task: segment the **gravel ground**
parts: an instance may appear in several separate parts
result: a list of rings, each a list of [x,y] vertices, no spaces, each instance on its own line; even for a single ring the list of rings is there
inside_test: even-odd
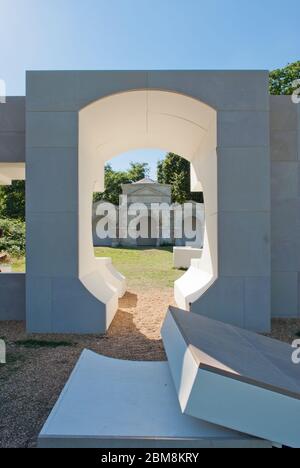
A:
[[[0,367],[0,447],[35,447],[37,436],[54,405],[83,349],[87,348],[103,355],[114,358],[129,360],[162,361],[166,359],[160,335],[160,330],[168,305],[173,303],[173,289],[149,290],[147,292],[129,292],[120,302],[120,307],[107,336],[91,335],[80,336],[76,335],[26,335],[25,324],[18,322],[1,322],[0,327],[0,338],[5,339],[7,346],[7,364]],[[36,340],[46,340],[50,342],[65,341],[73,346],[47,347],[31,349],[16,343],[30,338]]]
[[[0,338],[5,339],[7,343],[8,359],[7,365],[0,367],[0,447],[35,447],[37,436],[57,399],[83,349],[87,348],[103,355],[119,359],[136,360],[161,361],[166,359],[160,335],[160,330],[168,305],[173,303],[173,289],[165,288],[138,292],[134,291],[127,294],[120,302],[120,308],[110,329],[106,336],[94,335],[85,336],[71,335],[64,336],[60,335],[50,336],[26,335],[24,324],[15,322],[5,322],[0,324]],[[295,338],[296,333],[300,331],[300,320],[274,320],[272,336],[278,339],[291,343]],[[16,342],[29,339],[50,341],[48,347],[29,348]],[[53,342],[64,341],[72,345],[53,347]]]

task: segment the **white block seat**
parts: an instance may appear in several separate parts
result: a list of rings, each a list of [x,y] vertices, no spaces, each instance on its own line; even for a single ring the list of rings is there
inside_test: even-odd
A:
[[[191,260],[194,259],[200,259],[202,255],[202,249],[186,246],[184,247],[174,247],[173,252],[173,264],[174,268],[181,269],[188,269],[191,265]]]
[[[113,320],[118,309],[119,305],[119,294],[117,289],[107,282],[105,277],[102,271],[97,269],[81,278],[81,281],[85,288],[89,290],[92,295],[104,305],[104,319],[105,327],[104,332],[107,331]]]
[[[300,414],[300,367],[292,362],[292,347],[287,344],[195,314],[170,307],[163,327],[162,336],[182,412],[187,415],[293,448],[300,448],[299,418]]]
[[[100,309],[99,313],[104,314],[103,321],[104,325],[103,332],[105,333],[110,326],[119,308],[119,298],[123,297],[126,292],[126,278],[117,271],[113,265],[111,258],[97,258],[92,256],[89,263],[89,271],[84,275],[79,278],[85,287],[102,305],[102,310]]]
[[[42,448],[184,448],[271,448],[268,442],[186,416],[181,413],[170,371],[167,362],[134,362],[111,359],[86,350],[82,354],[59,399],[52,411],[38,438],[38,445]]]
[[[214,283],[215,279],[214,275],[206,270],[201,268],[202,263],[200,259],[191,259],[191,265],[187,272],[180,278],[175,282],[174,287],[174,294],[175,300],[179,308],[186,310],[190,310],[191,304],[198,300],[205,291]]]
[[[117,270],[114,266],[111,258],[107,257],[99,257],[101,258],[96,258],[97,264],[104,276],[107,283],[117,290],[119,298],[122,298],[125,294],[127,289],[127,285],[126,278],[119,272]]]

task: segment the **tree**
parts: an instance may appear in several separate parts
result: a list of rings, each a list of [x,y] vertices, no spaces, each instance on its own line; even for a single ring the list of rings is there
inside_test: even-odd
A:
[[[283,68],[274,70],[270,74],[270,94],[275,95],[292,95],[295,90],[300,87],[299,85],[293,86],[293,82],[300,79],[300,61],[290,64]]]
[[[187,201],[193,200],[197,202],[203,202],[203,193],[191,193],[190,178],[190,162],[180,156],[173,153],[168,153],[164,159],[158,163],[158,182],[164,184],[168,184],[172,186],[172,202],[181,204]]]
[[[128,171],[128,175],[129,179],[133,182],[137,182],[145,178],[145,177],[149,176],[150,172],[150,171],[148,163],[135,163],[131,162],[130,164],[130,168]]]
[[[22,220],[16,219],[10,219],[0,219],[0,253],[5,252],[14,257],[19,257],[25,254],[25,245],[26,241],[25,228],[25,224]]]
[[[191,194],[189,197],[189,192],[185,190],[186,184],[186,175],[184,171],[182,171],[177,174],[176,172],[173,177],[172,188],[172,200],[180,204],[183,204],[189,200],[191,200]]]
[[[25,181],[14,181],[11,186],[4,186],[0,187],[0,217],[5,218],[10,218],[14,219],[25,220]]]
[[[94,193],[94,202],[101,201],[101,200],[109,202],[115,205],[119,205],[119,198],[122,192],[122,184],[128,184],[139,181],[146,177],[149,173],[149,165],[146,163],[131,163],[128,171],[114,171],[109,163],[105,167],[105,191],[102,193]]]

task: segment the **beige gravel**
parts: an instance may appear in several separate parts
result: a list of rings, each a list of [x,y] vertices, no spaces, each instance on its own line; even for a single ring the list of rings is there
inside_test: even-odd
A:
[[[8,350],[8,364],[0,367],[0,447],[35,447],[37,436],[68,378],[82,350],[87,348],[106,356],[120,359],[158,361],[166,359],[160,335],[160,330],[168,305],[173,303],[173,289],[167,288],[158,290],[154,289],[146,291],[130,291],[120,302],[120,308],[110,329],[106,336],[75,336],[71,335],[65,336],[42,336],[34,335],[29,338],[57,341],[63,340],[73,343],[72,347],[28,349],[15,344],[19,340],[28,339],[23,323],[11,322],[0,323],[0,338],[6,338]],[[295,334],[300,331],[300,320],[274,320],[273,336],[290,343],[295,339]]]
[[[29,338],[25,331],[25,324],[18,322],[1,322],[0,327],[0,337],[7,341],[8,364],[0,367],[0,447],[35,447],[37,436],[68,378],[83,349],[87,348],[106,356],[114,358],[130,360],[160,361],[166,359],[160,333],[161,327],[168,305],[173,303],[173,289],[151,290],[137,294],[133,291],[128,293],[120,302],[120,307],[109,331],[106,336],[87,335],[83,336],[73,335],[31,335]],[[52,341],[68,341],[76,344],[72,347],[28,349],[15,344],[16,341],[23,340],[28,338]]]

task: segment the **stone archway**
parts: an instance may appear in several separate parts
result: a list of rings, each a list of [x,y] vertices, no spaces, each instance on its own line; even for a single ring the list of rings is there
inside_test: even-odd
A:
[[[157,147],[183,155],[190,161],[192,169],[192,190],[205,192],[206,206],[206,222],[204,248],[202,257],[198,269],[199,273],[194,282],[193,301],[197,300],[215,281],[218,275],[218,254],[216,214],[218,210],[217,203],[217,114],[215,110],[202,102],[180,94],[166,91],[148,90],[142,90],[121,93],[101,99],[82,109],[79,113],[79,277],[82,283],[105,307],[108,327],[117,311],[116,301],[112,300],[114,294],[106,277],[106,271],[95,261],[90,231],[90,210],[92,193],[96,184],[98,191],[104,191],[103,173],[105,163],[119,154],[132,149]],[[157,245],[154,239],[141,239],[137,245]],[[181,292],[183,304],[186,292],[183,287]],[[102,164],[102,174],[98,169]]]
[[[271,267],[270,230],[270,155],[268,72],[228,71],[89,71],[49,72],[27,73],[26,118],[27,213],[27,259],[26,290],[27,328],[29,332],[98,333],[107,330],[117,307],[117,298],[94,262],[92,243],[91,215],[92,195],[96,181],[100,190],[104,177],[99,172],[99,161],[105,162],[123,151],[150,146],[186,155],[192,163],[192,188],[206,193],[206,228],[202,261],[175,290],[178,303],[188,310],[239,326],[265,332],[270,329]],[[253,193],[253,183],[264,189]],[[212,127],[208,128],[208,115],[212,115]]]

